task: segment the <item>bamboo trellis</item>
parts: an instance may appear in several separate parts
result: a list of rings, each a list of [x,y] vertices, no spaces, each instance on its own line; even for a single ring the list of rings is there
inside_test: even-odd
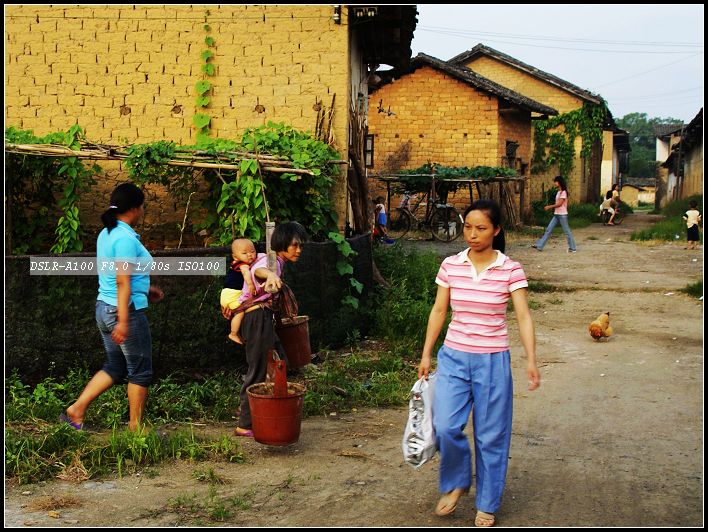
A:
[[[291,162],[275,156],[238,151],[226,152],[216,155],[198,150],[176,149],[174,157],[164,164],[173,166],[235,170],[240,170],[240,165],[233,162],[245,160],[257,160],[262,172],[314,175],[312,171],[307,169],[295,168]],[[74,157],[97,160],[126,160],[129,156],[125,146],[114,146],[90,143],[82,143],[80,150],[73,150],[65,146],[53,144],[23,144],[5,143],[5,153],[53,157]],[[347,161],[337,160],[329,160],[330,164],[347,164]],[[229,162],[221,162],[225,158]]]

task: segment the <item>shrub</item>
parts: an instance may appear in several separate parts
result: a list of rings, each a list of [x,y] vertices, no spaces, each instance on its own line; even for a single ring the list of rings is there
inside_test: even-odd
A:
[[[665,218],[659,221],[649,228],[633,232],[630,238],[635,241],[658,240],[674,241],[675,240],[685,240],[686,236],[686,224],[682,217],[689,208],[689,201],[696,201],[699,206],[699,210],[702,203],[702,195],[695,195],[690,197],[677,200],[670,202],[662,209],[661,213]],[[703,240],[702,233],[699,238],[702,243]]]

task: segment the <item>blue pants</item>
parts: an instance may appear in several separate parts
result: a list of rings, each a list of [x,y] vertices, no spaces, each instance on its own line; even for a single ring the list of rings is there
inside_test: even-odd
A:
[[[440,456],[440,475],[439,488],[441,493],[447,493],[457,488],[468,489],[472,485],[471,453],[468,439],[463,432],[472,410],[475,446],[476,486],[476,510],[492,513],[496,512],[500,506],[506,478],[512,427],[513,386],[509,351],[484,354],[462,352],[443,346],[437,354],[437,379],[433,404],[433,419]]]
[[[538,250],[542,250],[556,225],[557,225],[559,222],[566,236],[569,250],[574,251],[576,250],[576,245],[568,223],[568,215],[555,215],[555,213],[546,229],[544,234],[535,244]]]

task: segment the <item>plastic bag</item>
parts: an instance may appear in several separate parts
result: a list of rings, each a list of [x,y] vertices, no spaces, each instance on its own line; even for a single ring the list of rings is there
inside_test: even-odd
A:
[[[432,409],[433,403],[435,379],[435,373],[430,373],[428,380],[421,378],[412,386],[409,404],[409,417],[403,434],[402,446],[404,461],[416,469],[420,467],[434,456],[437,450],[436,439],[433,423],[433,413]]]

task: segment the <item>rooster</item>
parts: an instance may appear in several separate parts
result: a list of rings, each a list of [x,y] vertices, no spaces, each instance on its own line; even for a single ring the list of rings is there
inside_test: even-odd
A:
[[[601,338],[610,336],[613,334],[613,330],[609,323],[609,312],[604,312],[606,313],[601,314],[597,319],[591,322],[588,328],[590,334],[594,339],[599,341]]]

